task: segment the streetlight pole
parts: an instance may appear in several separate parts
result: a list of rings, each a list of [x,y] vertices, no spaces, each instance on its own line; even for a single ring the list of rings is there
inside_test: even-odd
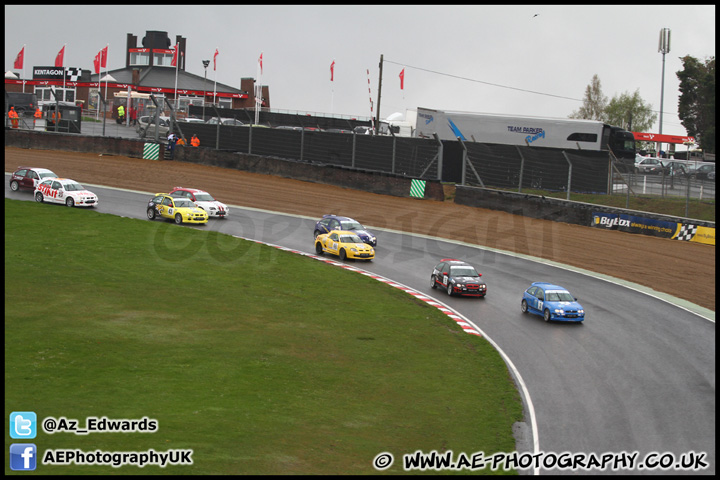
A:
[[[665,59],[665,54],[670,52],[670,28],[662,28],[660,32],[658,50],[662,55],[663,60],[662,67],[661,90],[660,116],[659,123],[659,133],[662,134],[663,116],[664,85]],[[658,156],[661,149],[662,143],[658,141]]]
[[[205,70],[205,76],[203,94],[203,122],[205,119],[205,107],[207,91],[206,89],[207,73],[207,69],[209,65],[210,61],[208,60],[202,60],[203,65]]]

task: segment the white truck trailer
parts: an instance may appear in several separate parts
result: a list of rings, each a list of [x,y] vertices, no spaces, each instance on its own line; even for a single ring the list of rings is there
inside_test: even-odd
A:
[[[444,111],[419,107],[416,111],[408,111],[404,122],[388,119],[388,124],[392,127],[393,123],[400,125],[399,132],[403,132],[402,126],[406,123],[415,124],[410,136],[425,138],[432,138],[436,133],[440,140],[462,140],[466,142],[488,143],[599,151],[607,151],[610,147],[618,158],[635,159],[635,140],[633,134],[621,128],[608,125],[598,121],[542,117],[520,116],[480,113]]]

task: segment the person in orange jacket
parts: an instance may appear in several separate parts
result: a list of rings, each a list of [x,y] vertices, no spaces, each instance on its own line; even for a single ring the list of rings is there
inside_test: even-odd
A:
[[[14,109],[14,106],[11,106],[9,111],[8,112],[8,117],[10,118],[12,126],[14,129],[18,128],[18,119],[19,117],[17,113]]]
[[[199,147],[200,143],[200,141],[196,134],[193,134],[193,136],[191,140],[191,145],[194,147]]]
[[[40,108],[38,106],[34,114],[33,126],[34,126],[35,128],[36,120],[42,118],[42,112]]]
[[[177,141],[176,145],[180,146],[184,146],[186,145],[184,140],[183,138],[179,138]]]

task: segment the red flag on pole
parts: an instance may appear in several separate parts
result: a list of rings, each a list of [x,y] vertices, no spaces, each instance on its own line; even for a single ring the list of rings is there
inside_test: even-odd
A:
[[[260,72],[262,76],[262,71],[263,67],[262,62],[262,58],[263,54],[261,52],[259,59]]]
[[[65,46],[63,46],[56,57],[55,62],[55,67],[63,67],[64,65],[64,54]]]
[[[100,67],[104,68],[108,67],[107,66],[108,46],[105,46],[100,52]]]
[[[401,91],[404,87],[404,81],[405,69],[403,68],[399,75],[400,81],[400,85]]]
[[[333,60],[330,67],[331,76],[330,80],[333,81],[334,81],[334,69],[335,61]]]
[[[16,57],[14,64],[14,68],[17,69],[21,69],[23,68],[24,54],[24,48],[26,47],[23,47]]]
[[[213,69],[215,72],[216,68],[216,57],[217,57],[219,53],[218,49],[216,49],[213,59]]]
[[[95,73],[98,74],[100,73],[100,69],[101,57],[102,51],[100,51],[95,57],[93,62]]]
[[[171,66],[175,67],[176,65],[177,67],[177,61],[179,46],[179,44],[176,44],[171,62]]]

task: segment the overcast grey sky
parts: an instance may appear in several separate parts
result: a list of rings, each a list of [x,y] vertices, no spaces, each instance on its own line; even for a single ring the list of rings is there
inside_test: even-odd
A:
[[[565,117],[578,108],[594,74],[598,74],[606,97],[637,92],[656,112],[660,111],[663,55],[658,52],[659,31],[666,27],[671,29],[671,51],[665,56],[663,134],[686,135],[677,115],[680,58],[688,54],[702,60],[715,55],[715,5],[622,5],[618,6],[504,5],[249,5],[231,6],[201,5],[142,6],[132,5],[32,5],[5,5],[5,71],[11,70],[17,54],[25,44],[25,75],[31,77],[31,67],[52,65],[61,47],[66,43],[65,66],[92,69],[94,56],[109,43],[109,69],[124,68],[127,33],[138,36],[138,44],[149,30],[167,31],[173,44],[177,35],[187,38],[186,71],[204,76],[202,59],[210,59],[218,48],[217,71],[208,68],[208,79],[239,88],[241,77],[258,77],[258,57],[263,54],[262,84],[269,86],[272,109],[370,117],[369,73],[374,112],[377,106],[380,55],[384,56],[380,117],[419,107],[439,109],[540,116]],[[399,72],[405,67],[404,90],[400,89]],[[330,65],[335,60],[334,81],[330,82]],[[659,133],[657,121],[653,131]]]

